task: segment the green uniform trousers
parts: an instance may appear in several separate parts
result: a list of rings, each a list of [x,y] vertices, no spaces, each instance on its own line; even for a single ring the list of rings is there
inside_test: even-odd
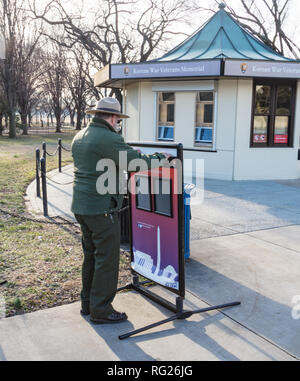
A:
[[[117,288],[119,268],[120,250],[120,226],[117,212],[106,215],[81,215],[75,214],[75,218],[79,222],[82,233],[82,245],[84,257],[82,268],[82,283],[81,298],[82,302],[89,302],[91,316],[98,318],[106,317],[113,312],[112,302],[116,294]]]

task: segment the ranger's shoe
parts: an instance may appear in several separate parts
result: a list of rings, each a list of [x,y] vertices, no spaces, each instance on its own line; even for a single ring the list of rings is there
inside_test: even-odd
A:
[[[81,309],[80,311],[81,315],[86,316],[90,314],[89,302],[81,302]]]
[[[119,323],[127,320],[128,317],[127,317],[126,313],[122,313],[115,311],[113,312],[105,318],[102,318],[90,317],[90,321],[95,324],[102,324]]]

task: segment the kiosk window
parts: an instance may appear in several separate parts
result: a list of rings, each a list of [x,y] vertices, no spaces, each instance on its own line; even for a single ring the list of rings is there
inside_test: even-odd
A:
[[[151,204],[150,183],[150,179],[148,176],[136,175],[135,174],[136,195],[136,208],[148,211],[152,211]]]
[[[293,137],[295,100],[295,82],[277,81],[265,81],[256,81],[254,84],[254,93],[253,118],[251,136],[251,147],[273,147],[292,146]]]
[[[169,141],[174,141],[174,130],[175,108],[175,93],[171,92],[159,92],[158,95],[158,133],[157,131],[158,140]]]
[[[196,100],[196,108],[195,144],[195,145],[212,147],[213,140],[214,116],[213,118],[214,112],[214,92],[210,91],[202,91],[197,93]]]
[[[154,212],[160,214],[165,215],[171,217],[172,215],[172,209],[171,188],[172,184],[170,179],[157,178],[153,178],[154,201]]]

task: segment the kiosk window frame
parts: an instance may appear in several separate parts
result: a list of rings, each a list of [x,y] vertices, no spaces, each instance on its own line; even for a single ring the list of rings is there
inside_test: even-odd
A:
[[[136,209],[142,210],[144,211],[153,212],[152,202],[151,191],[151,176],[143,174],[135,174],[134,177],[134,182],[136,197],[135,196],[136,205]],[[136,192],[136,189],[137,177],[141,178],[147,178],[148,182],[148,194],[146,193],[140,193]],[[146,208],[139,206],[139,195],[145,196],[148,195],[149,199],[149,208]]]
[[[294,133],[295,115],[296,81],[292,80],[276,79],[258,79],[253,81],[252,119],[251,120],[250,148],[293,148]],[[286,126],[286,130],[283,136],[285,139],[281,143],[279,137],[276,142],[276,136],[281,135],[276,133],[277,126],[277,121],[284,119],[289,120]],[[279,108],[280,103],[279,98],[282,94],[282,89],[287,88],[290,90],[289,108]],[[255,121],[261,121],[265,126],[264,131],[266,136],[258,142],[257,140],[260,135],[255,128]],[[270,92],[265,93],[265,98],[258,99],[258,91],[260,88],[264,88]]]
[[[153,209],[153,213],[165,216],[166,217],[174,218],[173,217],[173,206],[172,187],[172,181],[170,178],[166,179],[161,177],[155,176],[153,176],[152,179],[153,200],[153,205],[154,205]],[[170,213],[159,212],[156,207],[157,205],[157,196],[161,195],[160,194],[155,192],[155,182],[156,180],[160,180],[162,181],[167,180],[169,183],[169,193]],[[161,189],[160,187],[159,190]]]
[[[211,90],[201,91],[196,92],[195,113],[195,121],[194,144],[195,147],[205,147],[212,148],[214,141],[215,119],[215,91]],[[201,135],[207,131],[211,131],[211,140],[201,139]],[[207,113],[207,110],[211,110]],[[209,119],[207,118],[209,115]]]
[[[176,94],[172,91],[157,92],[157,141],[167,141],[171,142],[174,141],[175,123]]]

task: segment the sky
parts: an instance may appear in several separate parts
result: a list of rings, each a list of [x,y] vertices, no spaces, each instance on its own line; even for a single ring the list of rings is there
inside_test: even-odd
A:
[[[284,29],[292,40],[300,46],[300,0],[290,0],[289,13],[287,21]],[[61,4],[70,12],[74,12],[77,7],[82,7],[80,11],[75,12],[85,17],[86,22],[87,20],[92,17],[95,7],[95,0],[61,0]],[[193,12],[191,15],[191,27],[186,26],[184,31],[190,35],[202,25],[208,18],[212,16],[211,12],[204,13],[202,12]],[[186,37],[182,35],[173,35],[168,44],[172,48],[182,42]],[[210,6],[208,5],[214,4],[212,8],[217,11],[218,7],[214,0],[195,0],[196,5]],[[228,0],[226,1],[237,13],[243,8],[240,4],[240,0]],[[35,0],[43,6],[47,4],[49,0]],[[142,1],[139,3],[142,11],[146,6],[146,2]],[[174,3],[174,0],[164,0],[165,3]],[[133,0],[123,0],[124,4],[129,3]],[[101,0],[97,0],[97,7],[101,4]],[[182,28],[182,24],[180,24],[180,28]],[[285,0],[278,0],[282,2]]]
[[[290,27],[289,28],[291,33],[293,33],[295,41],[297,41],[298,46],[300,46],[300,0],[292,0],[292,1],[289,14]]]

